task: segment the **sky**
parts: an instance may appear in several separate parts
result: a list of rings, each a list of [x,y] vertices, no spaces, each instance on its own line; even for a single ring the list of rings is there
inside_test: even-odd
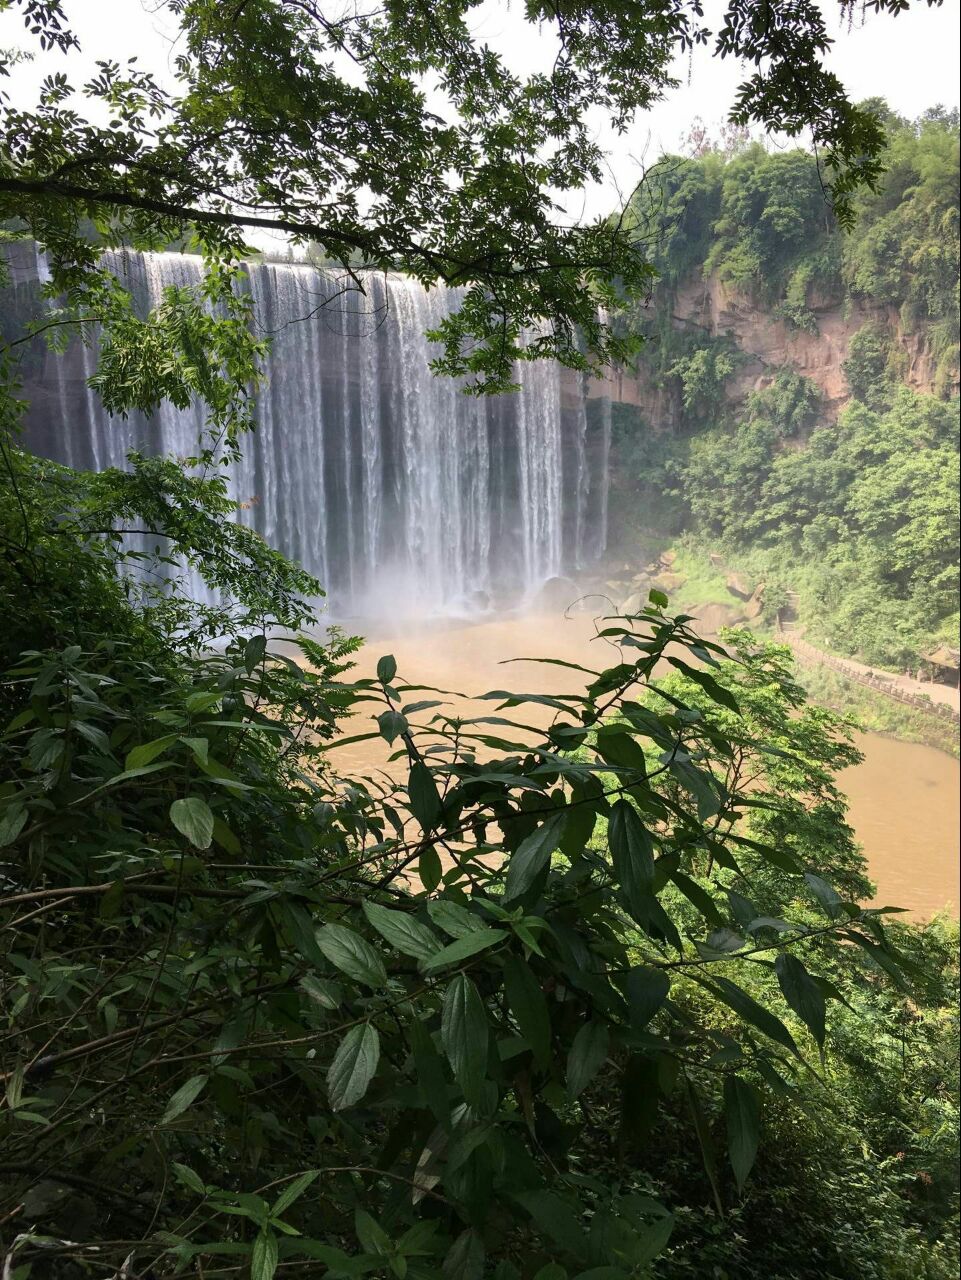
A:
[[[855,99],[883,96],[894,110],[909,118],[938,103],[951,107],[959,103],[959,57],[961,4],[947,0],[941,9],[930,9],[918,0],[899,17],[856,12],[852,28],[842,19],[836,0],[823,0],[828,27],[836,42],[826,61]],[[682,151],[682,140],[697,117],[715,134],[732,103],[736,86],[745,73],[737,62],[712,58],[707,50],[699,49],[677,62],[673,74],[682,83],[621,137],[606,129],[602,115],[592,122],[609,155],[609,176],[604,183],[565,201],[565,211],[571,219],[604,216],[636,183],[640,169],[653,163],[662,153]],[[17,66],[3,86],[15,101],[22,96],[28,104],[40,77],[52,70],[68,70],[74,82],[84,78],[97,58],[123,60],[136,53],[142,66],[169,83],[177,28],[162,0],[67,0],[66,10],[82,45],[83,56],[50,54],[34,63]],[[549,64],[553,50],[551,38],[524,22],[522,5],[515,0],[482,0],[471,17],[475,34],[502,55],[516,73],[531,72]],[[20,13],[13,10],[0,14],[0,48],[26,44]],[[706,25],[716,27],[724,6],[723,0],[704,0]]]

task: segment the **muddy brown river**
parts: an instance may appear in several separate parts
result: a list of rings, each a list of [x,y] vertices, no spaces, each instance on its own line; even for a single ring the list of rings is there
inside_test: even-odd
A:
[[[958,762],[940,750],[871,734],[858,734],[856,742],[866,759],[841,775],[841,787],[850,799],[850,821],[865,852],[882,904],[903,906],[919,919],[943,910],[959,915],[959,791],[961,772]],[[357,675],[372,675],[378,656],[392,652],[398,663],[398,681],[427,684],[475,695],[497,688],[533,692],[569,692],[579,688],[584,677],[563,668],[527,663],[505,663],[506,659],[534,656],[558,658],[598,670],[619,660],[618,651],[605,640],[593,640],[594,626],[589,614],[563,618],[562,614],[507,616],[477,623],[439,622],[404,630],[367,630],[367,643],[359,656]],[[384,767],[388,753],[383,741],[349,745],[338,751],[337,767],[346,773]],[[491,714],[492,704],[458,702],[469,715]],[[351,722],[350,734],[366,729],[359,716]]]

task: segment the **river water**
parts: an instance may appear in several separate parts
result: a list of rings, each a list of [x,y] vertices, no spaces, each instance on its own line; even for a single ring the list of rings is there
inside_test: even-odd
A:
[[[946,908],[956,917],[959,911],[959,789],[961,770],[957,761],[937,749],[870,734],[859,734],[855,737],[865,761],[841,774],[841,788],[850,799],[850,821],[864,849],[881,905],[902,906],[916,918],[926,918]],[[556,658],[599,670],[619,660],[618,651],[607,641],[593,638],[595,627],[590,613],[567,617],[555,612],[501,617],[476,623],[437,623],[410,629],[368,633],[368,642],[359,656],[357,675],[373,675],[377,657],[392,652],[398,663],[397,682],[426,684],[475,696],[492,689],[563,693],[580,689],[586,677],[562,667],[506,661],[529,656]],[[383,741],[374,741],[346,746],[336,753],[336,766],[345,773],[385,767],[389,753]],[[492,714],[492,704],[454,699],[445,710],[461,707],[466,715]],[[347,731],[352,734],[371,728],[358,717]],[[534,707],[516,712],[517,718],[534,719]]]

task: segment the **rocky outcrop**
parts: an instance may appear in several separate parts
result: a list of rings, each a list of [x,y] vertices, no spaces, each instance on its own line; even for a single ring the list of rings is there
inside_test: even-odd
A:
[[[677,289],[671,314],[675,328],[697,328],[713,337],[731,337],[745,358],[725,384],[729,401],[738,402],[769,384],[779,370],[787,366],[813,381],[822,392],[825,419],[834,419],[848,401],[849,391],[843,368],[853,335],[869,321],[881,322],[891,333],[901,353],[900,381],[916,391],[929,394],[936,392],[937,359],[925,332],[906,332],[896,308],[858,302],[836,296],[814,296],[808,301],[817,331],[800,330],[751,297],[713,276],[689,279]],[[669,391],[653,386],[643,377],[620,371],[603,384],[614,401],[639,407],[647,422],[665,430],[679,424],[680,406]],[[958,384],[940,391],[958,395]]]

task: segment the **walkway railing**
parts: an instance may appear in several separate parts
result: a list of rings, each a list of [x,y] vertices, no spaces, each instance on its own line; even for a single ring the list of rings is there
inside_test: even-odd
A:
[[[961,714],[949,705],[935,702],[925,694],[905,689],[894,683],[894,677],[886,677],[871,671],[864,670],[811,645],[798,634],[782,627],[778,630],[781,639],[788,644],[802,660],[806,658],[819,665],[825,666],[853,681],[898,701],[955,724],[961,724]]]

